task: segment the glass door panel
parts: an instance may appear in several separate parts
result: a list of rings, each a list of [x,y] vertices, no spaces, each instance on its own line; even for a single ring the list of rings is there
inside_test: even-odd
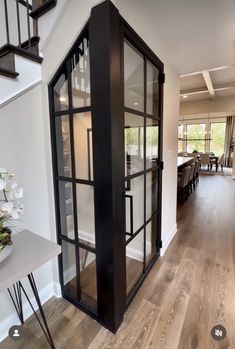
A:
[[[77,298],[78,293],[77,284],[77,279],[76,260],[76,256],[75,247],[73,244],[69,243],[66,241],[62,240],[62,252],[63,272],[63,283],[64,289],[67,294],[71,295],[75,298]]]
[[[129,294],[132,289],[135,285],[138,280],[142,275],[143,274],[144,252],[144,230],[143,230],[137,235],[138,236],[134,239],[127,245],[126,250],[126,278],[127,294]]]
[[[57,143],[57,161],[58,175],[65,177],[71,177],[72,173],[71,162],[71,152],[70,141],[71,143],[70,136],[70,127],[69,116],[59,116],[55,118],[56,145]]]
[[[159,130],[158,123],[155,119],[146,118],[146,169],[152,168],[152,167],[156,166],[156,164],[158,157],[158,152],[159,134]]]
[[[73,55],[71,60],[72,72],[71,76],[72,92],[72,98],[73,108],[79,108],[89,106],[91,105],[90,94],[90,64],[89,45],[88,38],[85,37],[79,45],[78,50]]]
[[[144,60],[142,55],[135,49],[133,45],[126,41],[124,41],[124,78],[125,88],[124,92],[125,96],[125,107],[126,107],[140,111],[144,112]]]
[[[81,293],[81,297],[82,301],[96,309],[97,307],[97,292],[96,271],[96,255],[93,253],[89,251],[82,248],[79,248],[80,264],[80,277]]]
[[[92,139],[92,131],[91,116],[91,112],[82,113],[74,114],[73,122],[74,138],[75,163],[76,177],[78,179],[83,179],[91,181],[93,180],[93,162]]]
[[[158,164],[159,154],[159,70],[136,50],[126,39],[124,45],[124,70],[125,80],[124,89],[125,101],[125,119],[124,123],[125,149],[125,165],[126,193],[125,197],[126,207],[126,264],[127,296],[134,289],[136,284],[145,271],[148,264],[157,254],[157,225],[156,214],[158,210],[158,198],[159,192],[158,187],[159,183],[158,178],[159,168]]]
[[[144,170],[144,130],[144,117],[128,113],[125,113],[125,176],[140,172]]]
[[[159,71],[151,62],[147,61],[147,99],[146,97],[147,103],[147,114],[153,115],[155,117],[159,117]]]
[[[95,247],[95,234],[94,211],[94,190],[93,186],[81,184],[76,184],[77,202],[77,210],[78,232],[78,236],[80,242],[91,247]]]

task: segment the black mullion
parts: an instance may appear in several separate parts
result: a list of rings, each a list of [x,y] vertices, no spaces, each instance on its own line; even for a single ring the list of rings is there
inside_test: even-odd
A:
[[[160,77],[164,72],[164,65],[162,65],[162,66],[159,70],[159,89],[158,96],[159,100],[158,107],[158,114],[160,118],[159,127],[158,153],[159,164],[161,164],[163,160],[163,101],[164,96],[163,91],[164,85],[162,80]],[[162,217],[161,219],[162,213],[162,177],[163,169],[162,167],[158,167],[158,172],[157,170],[158,178],[158,186],[157,209],[158,213],[157,218],[157,235],[156,248],[158,254],[160,251],[161,234],[162,224]]]
[[[96,254],[96,248],[91,246],[89,246],[83,243],[79,242],[78,245],[79,247],[84,249],[95,254]]]
[[[125,181],[127,181],[142,175],[145,173],[147,174],[147,173],[157,170],[159,167],[160,166],[156,165],[152,167],[142,171],[129,175],[125,177]]]
[[[73,108],[71,105],[71,109],[69,106],[69,109],[55,112],[53,112],[53,116],[56,117],[66,115],[70,114],[69,113],[69,111],[72,111],[73,114],[75,114],[87,112],[91,112],[92,110],[91,106],[80,107],[78,108]]]
[[[62,176],[56,176],[57,181],[58,180],[65,181],[73,183],[74,182],[79,184],[83,184],[87,185],[94,186],[94,181],[87,180],[81,179],[73,178]]]
[[[140,116],[144,117],[145,113],[134,109],[128,107],[124,107],[124,111],[128,113],[129,113]]]
[[[61,228],[60,214],[59,199],[59,193],[58,182],[56,179],[56,174],[58,174],[58,168],[56,142],[56,136],[55,121],[52,115],[54,107],[54,94],[53,89],[51,86],[48,91],[49,101],[50,118],[51,140],[52,157],[53,179],[54,189],[55,211],[56,223],[57,239],[57,243],[62,246],[61,234],[60,236]],[[62,293],[64,289],[63,263],[62,259],[62,255],[61,253],[58,257],[59,271],[59,277],[60,283],[62,287]]]
[[[146,227],[151,220],[152,220],[155,215],[159,214],[159,210],[155,210],[157,211],[154,211],[150,218],[139,228],[138,229],[134,234],[133,232],[133,235],[126,233],[125,234],[130,236],[131,237],[127,240],[126,241],[126,246],[141,232],[144,228],[145,225]]]
[[[80,301],[81,298],[80,277],[80,261],[78,241],[78,232],[77,211],[76,185],[75,178],[76,177],[75,162],[74,138],[73,118],[72,105],[72,96],[71,71],[71,61],[69,57],[67,64],[68,80],[68,88],[69,108],[69,112],[70,134],[70,145],[71,153],[72,175],[72,185],[73,199],[74,219],[75,241],[76,260],[77,280],[77,296]]]
[[[144,58],[144,258],[143,271],[145,271],[146,265],[146,138],[147,140],[146,133],[146,123],[147,125],[146,116],[147,102],[146,98],[147,88],[147,69],[146,64],[147,66],[146,57],[145,55]]]
[[[160,117],[159,116],[155,116],[147,113],[146,114],[145,113],[146,117],[151,119],[155,121],[160,121]]]

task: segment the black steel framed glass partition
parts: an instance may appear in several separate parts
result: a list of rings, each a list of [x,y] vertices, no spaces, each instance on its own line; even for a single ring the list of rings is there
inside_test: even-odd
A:
[[[49,85],[49,93],[55,200],[58,241],[62,247],[62,254],[59,259],[60,280],[63,296],[115,333],[123,319],[125,311],[147,274],[158,257],[161,245],[161,204],[162,158],[162,115],[164,72],[163,64],[123,19],[114,5],[109,1],[105,1],[92,9],[91,17],[63,62]]]

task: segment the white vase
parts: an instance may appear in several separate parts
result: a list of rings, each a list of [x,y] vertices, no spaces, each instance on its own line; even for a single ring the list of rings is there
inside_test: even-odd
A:
[[[7,245],[4,249],[0,251],[0,263],[1,263],[12,253],[13,247],[12,245]]]

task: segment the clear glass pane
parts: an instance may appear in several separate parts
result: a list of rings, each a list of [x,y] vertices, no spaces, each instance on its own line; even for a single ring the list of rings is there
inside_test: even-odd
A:
[[[96,255],[93,253],[82,248],[79,248],[80,264],[80,279],[81,295],[81,299],[86,303],[94,308],[98,307],[97,306],[97,291],[96,270]]]
[[[206,129],[206,125],[204,124],[190,124],[192,125],[187,125],[187,152],[189,153],[193,153],[194,151],[201,152],[205,152],[205,143]]]
[[[155,116],[155,117],[159,116],[159,110],[158,112],[159,104],[159,82],[158,84],[159,71],[153,64],[148,61],[147,62],[147,109],[147,113]]]
[[[144,132],[143,134],[144,126],[144,119],[143,117],[128,113],[125,113],[125,176],[143,171],[144,169]]]
[[[144,175],[134,178],[129,182],[129,190],[126,191],[126,194],[132,197],[133,203],[133,232],[135,233],[144,223]],[[131,218],[132,213],[128,201],[130,199],[126,199],[126,232],[130,232]],[[128,184],[128,183],[126,183],[126,188]]]
[[[156,165],[156,163],[158,156],[158,151],[159,131],[159,127],[156,120],[148,118],[146,118],[146,169],[152,168],[152,167]]]
[[[88,39],[84,38],[80,44],[77,52],[73,56],[71,60],[72,70],[71,78],[72,84],[72,92],[73,108],[77,108],[82,107],[89,106],[91,105],[90,96],[90,65],[89,50]]]
[[[72,170],[71,169],[71,157],[70,136],[70,132],[69,117],[67,116],[64,116],[60,117],[56,117],[55,119],[56,139],[57,159],[58,175],[61,176],[67,177],[71,177]]]
[[[62,253],[63,273],[64,288],[66,292],[66,293],[72,295],[73,297],[77,297],[77,279],[76,260],[75,247],[74,245],[63,240],[62,241]]]
[[[144,62],[143,57],[130,43],[125,40],[124,43],[124,75],[125,87],[124,85],[125,93],[125,106],[139,111],[144,111]]]
[[[157,251],[156,245],[157,237],[157,215],[155,215],[152,220],[153,221],[150,221],[146,227],[146,264],[148,264],[152,259],[156,253]]]
[[[77,202],[77,207],[78,229],[78,236],[80,242],[89,246],[94,247],[95,245],[95,234],[94,211],[94,190],[93,186],[86,185],[82,184],[76,184]]]
[[[74,231],[74,211],[73,204],[72,187],[72,183],[67,182],[59,181],[59,194],[60,214],[61,234],[62,234],[70,238],[70,239],[74,239],[75,236]]]
[[[157,172],[155,171],[153,171],[146,174],[146,220],[147,220],[152,217],[152,215],[156,212],[157,208],[157,193],[158,189]]]
[[[130,294],[129,293],[143,273],[144,249],[144,231],[142,230],[126,247],[126,278],[127,294]]]
[[[93,180],[93,162],[92,139],[92,133],[91,116],[90,112],[75,114],[73,119],[74,125],[74,142],[75,160],[76,178],[80,179]]]
[[[55,112],[66,110],[68,110],[69,105],[68,96],[68,85],[67,72],[65,71],[58,79],[55,85],[53,90],[54,92],[54,108]]]
[[[210,137],[211,135],[210,147],[210,151],[214,153],[216,156],[220,156],[224,153],[224,149],[225,135],[226,124],[225,122],[223,123],[211,123],[211,132]]]

